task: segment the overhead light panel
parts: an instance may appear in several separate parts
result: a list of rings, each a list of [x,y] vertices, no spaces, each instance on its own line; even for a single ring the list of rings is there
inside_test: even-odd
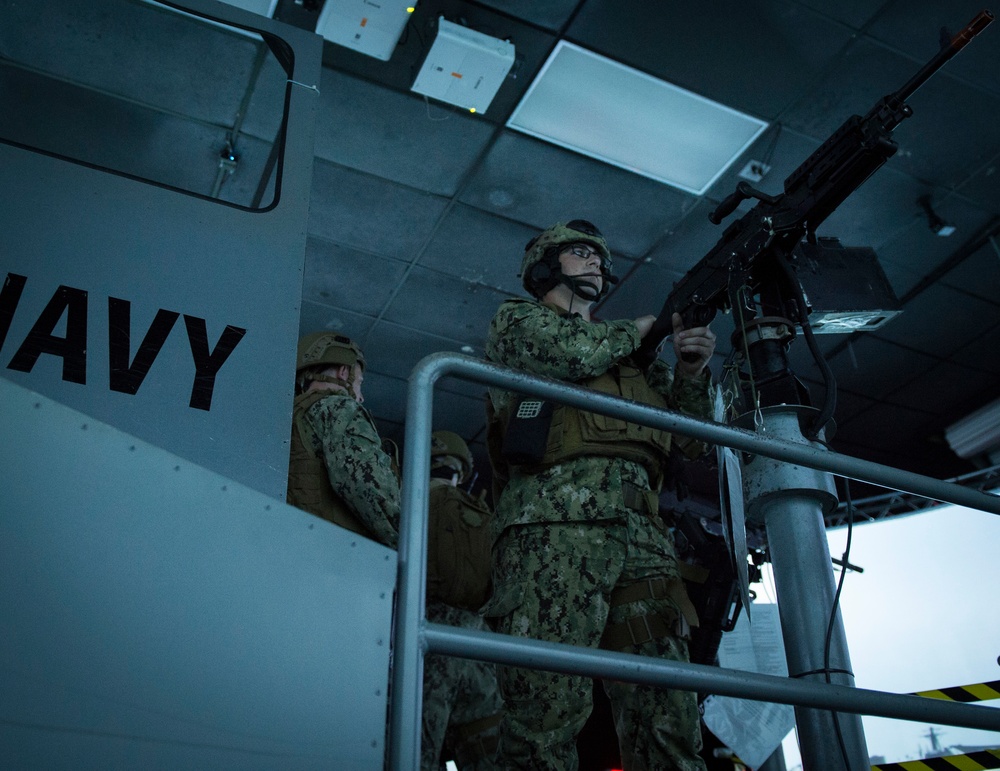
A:
[[[767,127],[768,123],[565,41],[559,42],[510,118],[507,126],[535,137],[665,183],[696,195],[702,195]]]
[[[414,8],[414,0],[380,0],[376,3],[369,0],[326,0],[317,20],[316,33],[331,42],[387,62],[391,57]]]
[[[448,21],[444,17],[439,18],[436,38],[411,88],[415,92],[475,112],[486,111],[513,65],[515,49],[512,43]]]
[[[984,455],[996,457],[1000,455],[1000,398],[952,424],[945,429],[945,437],[950,447],[959,457],[968,458]]]

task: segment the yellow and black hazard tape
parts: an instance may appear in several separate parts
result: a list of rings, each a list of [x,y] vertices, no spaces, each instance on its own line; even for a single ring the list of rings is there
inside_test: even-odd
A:
[[[872,766],[873,771],[979,771],[985,769],[995,769],[1000,768],[1000,749],[994,750],[984,750],[962,755],[932,758],[898,763],[881,764]]]
[[[1000,749],[978,751],[968,754],[896,763],[872,765],[873,771],[979,771],[983,769],[1000,769]],[[911,694],[924,697],[966,703],[990,700],[1000,698],[1000,680],[991,682],[924,691]]]
[[[912,695],[960,702],[970,702],[985,701],[1000,698],[1000,680],[992,682],[947,688],[939,690],[933,690],[918,692]]]

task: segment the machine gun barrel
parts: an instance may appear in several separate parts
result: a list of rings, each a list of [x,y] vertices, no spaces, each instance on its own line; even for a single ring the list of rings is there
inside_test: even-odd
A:
[[[786,259],[805,235],[813,239],[817,227],[898,150],[890,134],[913,111],[905,101],[942,66],[994,20],[994,14],[984,9],[962,31],[944,43],[938,53],[898,90],[880,99],[864,116],[852,115],[785,180],[783,194],[770,196],[743,182],[708,217],[717,225],[745,200],[755,198],[759,203],[725,230],[717,244],[674,286],[654,324],[633,357],[640,366],[648,366],[656,357],[661,342],[672,332],[672,313],[681,313],[686,328],[708,324],[718,311],[731,305],[732,290],[743,286],[752,294],[759,285],[759,264],[766,255]]]
[[[893,95],[901,101],[905,101],[939,68],[969,43],[991,23],[995,17],[993,13],[988,10],[982,10],[965,28],[952,37],[950,41],[943,45],[939,53],[918,72],[901,88]]]

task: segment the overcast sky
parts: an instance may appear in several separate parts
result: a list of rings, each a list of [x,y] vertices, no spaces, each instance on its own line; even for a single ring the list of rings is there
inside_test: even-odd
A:
[[[849,573],[840,599],[857,687],[903,693],[1000,680],[1000,615],[997,598],[1000,581],[1000,516],[963,508],[950,506],[854,527],[850,562],[863,568],[863,573]],[[882,755],[888,763],[922,758],[931,745],[928,724],[865,716],[864,723],[869,755]],[[948,726],[936,726],[941,746],[964,744],[1000,748],[1000,734]],[[840,558],[848,536],[844,527],[828,533],[831,555]],[[791,770],[801,763],[795,741],[791,737],[785,741],[787,767]],[[759,593],[761,601],[774,600],[772,583]],[[983,704],[1000,707],[996,701]]]

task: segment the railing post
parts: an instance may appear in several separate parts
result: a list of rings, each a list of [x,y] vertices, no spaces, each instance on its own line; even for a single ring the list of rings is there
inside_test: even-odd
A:
[[[440,371],[432,364],[415,370],[409,381],[402,474],[399,543],[399,563],[392,665],[388,753],[388,768],[394,771],[407,771],[420,768],[420,752],[424,654],[426,645],[423,638],[427,621],[425,606],[429,484],[433,397],[433,387]]]
[[[518,638],[427,623],[424,605],[430,460],[428,451],[432,422],[433,386],[440,377],[453,376],[543,398],[757,455],[746,467],[751,515],[767,523],[786,649],[796,652],[789,659],[789,672],[800,673],[823,667],[826,624],[834,595],[832,573],[821,512],[837,503],[831,474],[837,474],[1000,515],[1000,497],[829,451],[804,439],[798,420],[802,407],[764,408],[766,432],[735,428],[645,406],[575,386],[529,375],[472,358],[444,353],[428,356],[418,364],[410,378],[404,451],[398,585],[396,604],[388,762],[393,771],[419,768],[423,663],[424,651],[531,668],[792,704],[810,720],[827,708],[842,710],[840,723],[850,770],[869,767],[859,714],[999,731],[998,711],[984,707],[854,688],[851,675],[815,676],[784,678]],[[841,748],[820,741],[821,726],[808,727],[807,769],[841,768]],[[851,670],[840,614],[836,615],[831,642],[830,669]]]

